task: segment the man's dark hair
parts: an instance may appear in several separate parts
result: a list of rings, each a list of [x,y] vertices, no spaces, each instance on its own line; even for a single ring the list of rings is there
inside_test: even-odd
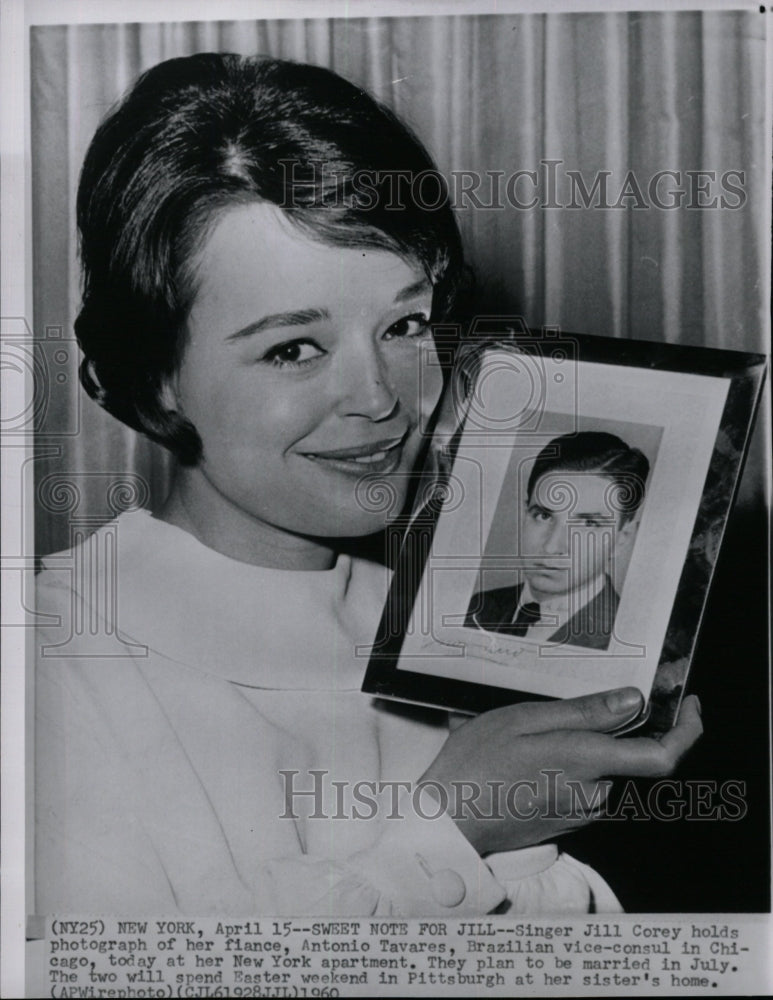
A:
[[[195,464],[201,453],[201,441],[192,423],[162,405],[161,388],[179,363],[184,345],[184,326],[196,294],[195,259],[208,231],[223,211],[238,204],[268,202],[280,207],[307,236],[328,244],[389,250],[421,266],[434,286],[433,321],[446,316],[466,274],[458,228],[441,178],[422,144],[392,113],[359,88],[326,69],[279,60],[223,54],[201,54],[166,61],[145,72],[97,130],[88,151],[79,183],[77,211],[84,294],[74,330],[85,355],[80,378],[87,392],[117,418],[171,449],[183,463]]]
[[[527,502],[531,502],[533,491],[539,479],[546,474],[555,474],[561,471],[595,474],[608,478],[615,488],[609,493],[610,510],[619,513],[621,524],[631,519],[644,500],[647,479],[649,472],[649,461],[640,449],[630,447],[616,435],[604,432],[585,431],[556,437],[541,450],[530,473],[527,485]]]

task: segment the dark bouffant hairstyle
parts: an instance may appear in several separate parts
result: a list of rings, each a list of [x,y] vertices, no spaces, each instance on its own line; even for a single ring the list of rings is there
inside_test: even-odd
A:
[[[545,446],[539,454],[530,473],[527,485],[527,501],[531,501],[533,491],[539,479],[547,473],[562,471],[597,474],[609,479],[615,488],[610,500],[610,509],[619,513],[621,525],[631,519],[644,500],[647,479],[649,472],[649,461],[639,449],[630,447],[618,437],[610,433],[586,431],[556,437]]]
[[[326,69],[279,60],[223,54],[200,54],[164,62],[145,72],[97,130],[89,148],[79,183],[77,210],[84,297],[74,330],[85,355],[80,378],[87,392],[115,417],[171,449],[184,464],[196,464],[202,444],[192,423],[162,405],[161,386],[177,367],[184,347],[184,326],[196,293],[194,259],[218,213],[235,204],[264,201],[277,205],[310,237],[329,244],[390,250],[421,265],[434,287],[433,321],[445,317],[466,277],[460,238],[444,185],[424,147],[403,123],[365,92]]]

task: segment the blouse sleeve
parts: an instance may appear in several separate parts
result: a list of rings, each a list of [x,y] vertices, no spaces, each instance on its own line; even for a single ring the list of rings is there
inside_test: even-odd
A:
[[[491,911],[505,899],[506,892],[448,816],[433,820],[424,819],[413,809],[412,796],[407,792],[400,804],[401,819],[383,822],[381,835],[371,848],[353,855],[343,864],[308,857],[275,860],[266,866],[266,873],[273,895],[275,912],[279,914],[395,915],[406,917],[444,917],[479,916]]]

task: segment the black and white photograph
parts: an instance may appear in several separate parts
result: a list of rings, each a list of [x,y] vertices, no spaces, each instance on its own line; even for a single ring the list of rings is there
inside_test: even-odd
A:
[[[408,542],[396,570],[365,690],[431,704],[438,688],[426,686],[427,674],[492,687],[492,708],[506,689],[560,698],[629,686],[662,700],[666,682],[678,698],[687,675],[691,649],[732,498],[764,369],[763,356],[636,343],[563,334],[561,343],[546,335],[535,355],[536,337],[465,350],[452,383],[460,386],[435,431],[429,454],[455,449],[448,473],[424,485],[409,536],[427,530],[425,494],[438,493],[437,518],[424,553]],[[442,705],[463,710],[472,692],[460,687],[439,700]]]
[[[129,0],[5,0],[0,8],[2,194],[3,996],[587,996],[761,994],[772,988],[766,944],[771,928],[769,624],[771,166],[770,5],[505,3],[302,0]]]
[[[566,644],[607,651],[614,631],[615,620],[647,489],[647,481],[653,462],[642,449],[632,444],[634,433],[644,428],[626,423],[625,428],[604,429],[597,427],[559,433],[540,449],[530,462],[518,465],[519,476],[505,476],[482,562],[511,553],[522,561],[517,573],[483,569],[463,622],[467,626],[544,643]],[[658,439],[663,428],[648,428]]]

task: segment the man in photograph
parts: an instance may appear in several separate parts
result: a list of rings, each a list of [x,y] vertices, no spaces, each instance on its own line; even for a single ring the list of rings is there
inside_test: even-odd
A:
[[[521,583],[474,593],[464,625],[532,640],[604,650],[609,646],[620,598],[614,584],[614,562],[617,548],[635,533],[636,515],[644,499],[649,463],[644,454],[610,433],[590,431],[556,437],[541,450],[529,475],[520,533],[520,552],[523,562]]]

